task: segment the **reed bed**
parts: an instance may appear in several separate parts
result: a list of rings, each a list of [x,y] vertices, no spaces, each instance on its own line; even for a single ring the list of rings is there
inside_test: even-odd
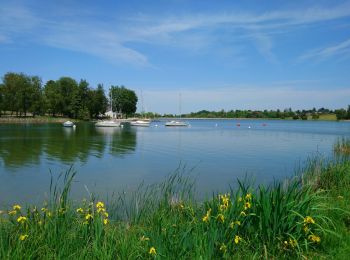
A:
[[[350,138],[348,138],[342,137],[344,138],[339,138],[335,144],[334,145],[334,149],[335,153],[339,154],[350,155]]]
[[[195,199],[194,180],[182,174],[180,168],[161,183],[149,186],[141,185],[131,196],[123,193],[105,202],[97,199],[94,195],[78,204],[69,199],[69,194],[76,172],[71,169],[50,184],[51,199],[40,208],[33,206],[24,208],[20,205],[14,205],[0,216],[0,259],[235,259],[256,259],[335,258],[342,259],[350,254],[350,240],[349,236],[350,218],[349,209],[350,189],[350,160],[324,160],[316,158],[308,161],[299,175],[285,182],[276,182],[268,186],[257,187],[246,181],[238,181],[238,189],[229,189],[225,194],[214,194],[210,199],[199,201]]]

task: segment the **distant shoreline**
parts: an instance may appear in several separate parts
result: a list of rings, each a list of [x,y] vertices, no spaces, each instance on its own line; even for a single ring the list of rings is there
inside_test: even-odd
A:
[[[11,117],[5,116],[7,117],[0,117],[0,124],[9,124],[14,123],[12,124],[43,123],[62,123],[68,120],[78,122],[82,120],[77,119],[66,118],[60,117],[44,117],[40,116],[32,117]],[[350,120],[323,119],[313,119],[303,120],[299,119],[295,120],[291,118],[284,118],[286,119],[278,118],[221,118],[217,117],[213,118],[209,117],[210,118],[197,118],[193,117],[189,118],[171,117],[161,117],[155,118],[150,120],[163,120],[161,121],[170,120],[184,120],[182,121],[191,120],[229,120],[242,121],[249,120],[272,121],[280,120],[287,121],[339,121],[350,122]],[[141,118],[130,118],[126,119],[118,119],[118,121],[125,122],[130,122],[130,121],[139,119]],[[96,122],[96,119],[92,120],[87,121],[89,122]]]

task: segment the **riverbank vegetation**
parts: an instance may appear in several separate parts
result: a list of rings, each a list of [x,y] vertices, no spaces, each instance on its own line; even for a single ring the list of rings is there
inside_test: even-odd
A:
[[[314,108],[309,110],[299,110],[293,111],[291,108],[285,109],[282,111],[278,109],[276,110],[231,110],[227,111],[223,110],[219,111],[211,111],[203,110],[198,112],[187,114],[182,115],[181,117],[190,118],[252,118],[257,119],[261,118],[274,119],[282,119],[305,120],[339,120],[350,119],[350,105],[347,110],[343,109],[333,110],[322,108],[318,109]]]
[[[0,86],[0,116],[15,117],[25,117],[28,115],[32,117],[39,116],[65,117],[86,120],[92,118],[96,118],[106,112],[110,100],[105,96],[105,92],[102,84],[98,84],[96,88],[91,87],[87,81],[82,79],[78,82],[70,77],[62,77],[57,80],[49,80],[43,85],[41,79],[37,76],[29,76],[22,73],[6,73],[3,78],[3,82]],[[113,101],[113,111],[117,111],[126,114],[133,114],[136,110],[137,97],[134,91],[128,89],[122,86],[111,86]]]
[[[14,205],[2,214],[0,221],[0,259],[95,259],[188,259],[277,258],[322,258],[345,259],[350,253],[350,203],[350,161],[348,156],[327,160],[316,158],[308,160],[297,176],[283,182],[276,182],[267,187],[251,185],[248,181],[238,181],[238,188],[229,188],[226,193],[216,194],[210,199],[203,201],[196,200],[194,181],[179,170],[167,178],[163,183],[146,187],[141,185],[132,195],[121,193],[117,198],[102,201],[94,196],[77,203],[68,198],[75,172],[70,171],[60,176],[56,185],[50,185],[51,199],[40,207],[30,206]]]
[[[65,117],[86,120],[99,117],[112,108],[115,113],[118,112],[118,116],[131,116],[153,118],[167,117],[165,118],[178,117],[181,115],[167,114],[149,113],[135,114],[137,107],[138,98],[134,91],[121,86],[110,86],[108,94],[109,98],[106,97],[104,88],[102,84],[98,84],[96,88],[91,87],[87,81],[82,79],[79,82],[69,77],[62,77],[57,80],[49,80],[43,85],[42,80],[37,76],[31,76],[21,73],[12,73],[8,72],[3,77],[3,81],[0,85],[0,116],[14,117],[39,116]],[[257,118],[307,120],[350,120],[350,106],[346,109],[343,108],[334,110],[324,108],[294,111],[290,108],[273,110],[229,110],[213,111],[203,110],[186,114],[182,114],[181,118]]]

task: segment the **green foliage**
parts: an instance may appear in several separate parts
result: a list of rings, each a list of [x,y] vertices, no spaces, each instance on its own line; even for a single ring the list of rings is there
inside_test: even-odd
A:
[[[0,259],[48,258],[109,259],[161,258],[168,259],[230,259],[253,258],[280,259],[346,257],[350,251],[350,240],[348,234],[350,217],[348,199],[350,199],[350,162],[346,160],[323,161],[318,158],[308,161],[301,175],[282,183],[277,182],[267,187],[261,186],[257,188],[245,181],[239,183],[239,189],[231,189],[227,194],[216,194],[210,199],[201,202],[194,199],[194,181],[184,175],[184,168],[180,168],[162,183],[149,186],[141,185],[131,196],[123,193],[104,204],[91,195],[89,200],[85,200],[79,205],[74,205],[68,197],[75,173],[71,170],[57,178],[55,186],[53,181],[50,187],[51,200],[41,210],[31,207],[24,209],[13,208],[8,211],[8,216],[0,218]]]
[[[349,110],[350,112],[349,108],[350,109],[349,107],[347,112],[345,109],[339,109],[335,110],[335,113],[338,121],[339,120],[350,119],[350,114]]]
[[[126,88],[123,86],[111,86],[110,93],[109,95],[112,97],[113,111],[115,111],[123,113],[127,115],[129,115],[135,113],[137,108],[136,106],[138,99],[134,91]]]
[[[91,117],[96,117],[101,113],[106,112],[107,100],[101,84],[96,90],[89,87],[89,83],[85,80],[82,80],[78,83],[73,79],[69,77],[62,77],[56,81],[52,80],[48,81],[42,89],[41,79],[36,76],[28,76],[24,74],[12,73],[8,73],[4,75],[3,84],[0,84],[0,116],[2,111],[14,112],[19,116],[24,115],[25,117],[29,111],[34,116],[39,114],[42,115],[48,113],[53,116],[66,116],[72,118],[88,119]]]
[[[18,115],[22,115],[26,116],[29,111],[33,114],[39,114],[41,109],[42,96],[41,91],[41,81],[39,77],[35,76],[28,76],[22,73],[6,73],[3,78],[2,91],[2,105],[4,110],[9,110],[14,112]]]
[[[339,138],[334,145],[334,147],[333,147],[336,154],[341,155],[350,155],[350,138],[349,138],[341,137],[343,138]]]

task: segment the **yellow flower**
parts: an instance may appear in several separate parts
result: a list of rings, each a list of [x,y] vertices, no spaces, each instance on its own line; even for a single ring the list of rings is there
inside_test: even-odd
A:
[[[251,203],[249,202],[245,202],[244,207],[245,210],[249,209],[250,207],[251,209]]]
[[[309,232],[309,229],[307,225],[305,224],[303,228],[304,232],[307,233]]]
[[[238,200],[238,202],[241,202],[242,201],[242,197],[239,197]]]
[[[11,210],[13,211],[9,211],[8,214],[11,215],[16,215],[17,213],[17,211],[15,210]]]
[[[224,205],[228,205],[230,200],[230,195],[229,194],[225,194],[223,195],[219,195],[219,199],[221,199],[221,200]]]
[[[211,209],[209,209],[206,214],[202,219],[203,222],[209,222],[210,219]]]
[[[93,216],[91,214],[87,214],[85,217],[86,221],[87,220],[93,219]]]
[[[314,219],[310,216],[306,216],[304,219],[304,223],[309,224],[310,223],[311,224],[315,224],[315,223]]]
[[[42,208],[41,209],[42,212],[46,212],[48,209],[44,207]]]
[[[182,203],[178,206],[182,209],[186,208],[185,207]]]
[[[293,248],[297,246],[297,240],[289,238],[289,243],[291,246]]]
[[[67,211],[63,208],[60,208],[59,211],[60,214],[63,214]]]
[[[17,220],[18,223],[23,223],[27,221],[27,218],[23,216],[20,216]]]
[[[313,242],[320,243],[321,239],[320,237],[313,234],[308,237],[310,241],[311,240]]]
[[[101,208],[101,207],[97,209],[97,213],[104,212],[106,211],[105,208]]]
[[[246,216],[246,213],[243,211],[241,211],[240,215],[244,217]]]
[[[146,238],[144,235],[139,239],[142,241],[149,241],[150,240],[147,236]]]
[[[224,223],[225,219],[224,215],[222,214],[218,214],[217,216],[217,220],[222,223]]]
[[[107,225],[108,223],[108,219],[104,219],[103,221],[104,225]]]
[[[234,239],[234,243],[237,244],[243,239],[239,236],[237,234]]]
[[[220,208],[219,206],[220,211],[225,211],[228,207],[228,205],[222,204],[224,205],[220,205]]]
[[[153,247],[151,247],[149,251],[149,254],[153,256],[157,255],[156,254],[156,249]]]
[[[26,240],[28,237],[28,235],[20,235],[19,239],[22,241]]]
[[[84,212],[83,208],[79,208],[75,211],[78,213],[83,213]]]
[[[230,223],[230,228],[232,228],[233,229],[235,225],[240,226],[241,224],[241,222],[239,221],[234,221]]]
[[[222,243],[219,249],[221,251],[225,253],[227,250],[227,246],[223,243]]]
[[[52,216],[52,213],[49,211],[47,211],[47,216],[50,217]]]
[[[104,208],[104,206],[105,206],[103,202],[100,201],[96,203],[96,207],[99,208]]]
[[[13,210],[20,210],[21,208],[21,206],[17,204],[13,206]]]
[[[245,199],[247,200],[251,200],[252,196],[252,195],[253,194],[250,193],[246,194]]]
[[[109,215],[107,212],[104,212],[103,214],[107,219]]]

